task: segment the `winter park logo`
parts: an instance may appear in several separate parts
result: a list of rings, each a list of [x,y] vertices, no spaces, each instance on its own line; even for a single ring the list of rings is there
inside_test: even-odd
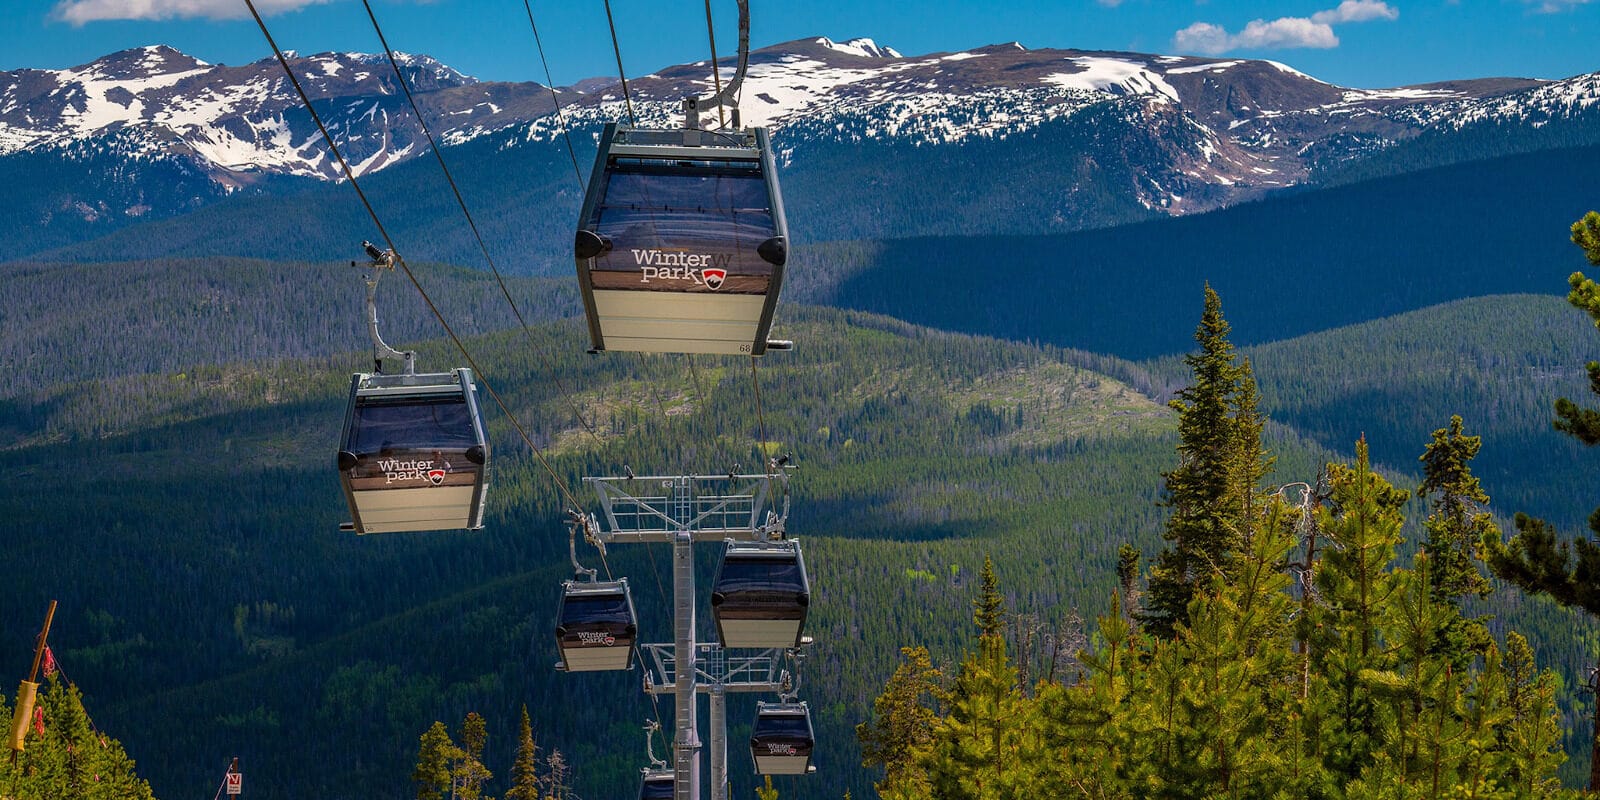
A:
[[[604,632],[578,632],[579,642],[584,645],[594,645],[611,646],[615,644],[615,638],[611,635]]]
[[[377,463],[378,469],[384,473],[386,485],[401,481],[414,481],[425,480],[434,485],[441,485],[450,470],[449,461],[440,461],[441,466],[435,467],[433,459],[423,460],[379,459]]]
[[[727,266],[732,260],[732,253],[705,254],[653,249],[632,249],[631,253],[641,270],[641,283],[648,283],[654,280],[686,280],[717,291],[727,278]]]

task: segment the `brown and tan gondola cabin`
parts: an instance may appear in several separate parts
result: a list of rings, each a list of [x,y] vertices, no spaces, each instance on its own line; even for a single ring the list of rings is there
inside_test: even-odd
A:
[[[337,465],[352,519],[347,528],[360,534],[481,528],[488,483],[489,449],[471,370],[464,368],[441,374],[354,374]]]
[[[755,355],[790,344],[768,340],[788,255],[788,233],[770,143],[763,127],[730,132],[697,130],[641,130],[610,124],[605,127],[575,237],[575,256],[593,350]]]

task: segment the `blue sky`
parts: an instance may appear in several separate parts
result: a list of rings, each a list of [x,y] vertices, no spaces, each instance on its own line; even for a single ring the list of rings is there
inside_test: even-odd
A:
[[[1019,40],[1024,46],[1270,58],[1342,86],[1377,88],[1459,78],[1502,76],[1557,78],[1600,70],[1600,0],[1311,0],[1267,3],[1233,0],[925,0],[916,3],[875,0],[752,0],[752,44],[757,47],[803,37],[826,36],[840,41],[865,35],[908,56]],[[72,67],[118,49],[164,43],[212,63],[239,64],[268,57],[270,52],[241,0],[5,0],[0,35],[0,69]],[[398,50],[430,54],[470,75],[489,80],[544,80],[522,0],[372,0],[391,46]],[[708,57],[704,0],[611,0],[629,76]],[[616,73],[602,0],[531,0],[556,84]],[[380,48],[359,0],[257,0],[279,45],[306,53],[334,50],[377,52]],[[720,56],[733,50],[736,13],[734,0],[713,0]]]

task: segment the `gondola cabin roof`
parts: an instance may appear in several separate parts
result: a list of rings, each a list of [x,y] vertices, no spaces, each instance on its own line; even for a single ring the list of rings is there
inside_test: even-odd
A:
[[[671,770],[647,770],[643,778],[639,798],[643,800],[670,800],[674,799],[675,775]]]
[[[799,542],[791,539],[780,542],[758,543],[727,541],[714,592],[726,594],[737,592],[758,593],[788,593],[809,595],[809,583]]]
[[[605,127],[575,237],[574,252],[594,350],[764,355],[787,260],[787,227],[770,144],[763,127],[734,132],[632,129],[611,124]]]
[[[471,370],[463,368],[449,373],[389,375],[359,373],[353,376],[337,462],[342,486],[352,518],[350,525],[357,533],[371,533],[481,528],[487,489],[489,451]]]

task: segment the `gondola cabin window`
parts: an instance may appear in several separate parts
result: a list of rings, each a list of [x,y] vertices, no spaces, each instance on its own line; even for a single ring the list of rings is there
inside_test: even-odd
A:
[[[663,166],[644,163],[619,164],[608,183],[594,221],[596,229],[610,241],[610,249],[595,257],[592,278],[595,289],[763,295],[768,291],[774,266],[762,258],[757,249],[776,234],[765,183],[756,167],[708,164]]]
[[[380,455],[399,450],[449,450],[463,453],[477,443],[472,417],[464,396],[419,399],[362,399],[358,404],[352,431],[351,451],[358,456]]]

